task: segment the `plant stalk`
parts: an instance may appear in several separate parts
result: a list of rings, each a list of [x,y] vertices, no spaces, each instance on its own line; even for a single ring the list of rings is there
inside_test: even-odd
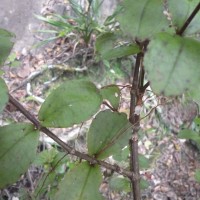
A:
[[[188,18],[183,25],[180,30],[177,31],[177,35],[180,35],[181,36],[184,32],[193,19],[199,11],[200,9],[200,1],[198,4],[191,14]]]
[[[143,53],[142,52],[138,54],[137,55],[136,62],[133,73],[133,77],[132,86],[130,94],[131,98],[130,107],[130,115],[129,120],[131,124],[134,124],[132,131],[132,136],[130,140],[129,139],[130,153],[130,170],[135,174],[137,178],[135,179],[131,179],[132,190],[133,196],[133,200],[139,200],[141,199],[140,188],[140,176],[139,167],[138,146],[138,132],[140,128],[140,112],[138,112],[138,108],[140,111],[142,104],[142,97],[140,93],[140,84],[144,81],[140,79],[145,77],[141,69],[142,61],[143,57]]]
[[[24,106],[20,103],[13,97],[9,94],[9,102],[15,106],[27,119],[33,123],[38,130],[44,133],[51,138],[58,144],[68,153],[72,155],[76,156],[81,159],[88,161],[91,164],[97,164],[101,166],[116,172],[124,176],[129,178],[131,177],[134,179],[137,177],[131,172],[122,168],[115,164],[113,165],[104,161],[99,160],[89,155],[78,151],[68,145],[59,138],[48,129],[47,128],[42,126],[38,120],[28,111],[24,108]]]

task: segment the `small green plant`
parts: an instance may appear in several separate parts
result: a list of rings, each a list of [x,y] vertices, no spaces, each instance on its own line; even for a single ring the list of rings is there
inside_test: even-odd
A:
[[[21,63],[18,59],[17,61],[17,58],[16,53],[11,53],[8,57],[6,61],[6,64],[10,66],[11,67],[19,67]]]
[[[98,34],[105,31],[106,27],[102,24],[100,23],[99,14],[102,2],[99,2],[99,0],[85,1],[88,3],[84,6],[78,3],[74,0],[70,0],[69,2],[71,6],[71,8],[73,12],[73,16],[53,14],[50,16],[45,17],[36,15],[37,18],[51,25],[56,28],[53,30],[43,30],[38,32],[54,33],[56,36],[48,39],[42,43],[42,44],[47,42],[58,38],[63,37],[77,36],[80,40],[81,37],[87,46],[88,45],[91,39],[92,34]],[[109,21],[113,20],[111,16]]]
[[[24,114],[31,123],[16,123],[0,127],[0,189],[17,181],[35,159],[40,132],[44,133],[51,138],[68,154],[78,157],[81,161],[65,174],[50,198],[61,200],[67,199],[74,200],[101,200],[105,198],[98,191],[103,178],[101,167],[112,171],[111,175],[119,174],[123,176],[114,177],[110,182],[112,187],[132,192],[134,200],[141,200],[141,187],[147,186],[147,182],[140,176],[140,168],[148,168],[148,160],[145,156],[138,153],[138,141],[140,137],[140,123],[145,117],[141,117],[141,110],[143,106],[143,96],[147,88],[151,85],[153,91],[157,94],[169,96],[176,96],[187,92],[196,102],[200,103],[200,88],[199,84],[200,78],[199,58],[200,46],[198,35],[200,27],[200,16],[196,14],[200,9],[199,0],[167,0],[168,10],[171,15],[171,23],[167,20],[163,12],[165,1],[157,0],[145,0],[141,1],[123,0],[122,9],[116,17],[125,36],[129,38],[130,43],[116,46],[117,36],[112,32],[99,37],[97,48],[102,55],[108,59],[113,57],[135,55],[136,61],[132,66],[132,82],[130,94],[130,113],[128,118],[126,113],[119,111],[121,91],[118,85],[109,85],[98,89],[95,84],[89,81],[79,80],[67,81],[52,91],[40,108],[37,119],[29,112],[15,99],[9,93],[4,80],[0,79],[1,92],[0,107],[1,112],[8,101],[15,106]],[[78,151],[58,138],[49,128],[56,128],[71,127],[75,124],[80,124],[92,118],[86,141],[87,153]],[[5,60],[11,46],[10,40],[10,34],[6,34],[4,43],[7,48],[2,56],[0,61]],[[111,156],[118,161],[122,159],[129,161],[129,165],[121,166],[118,162],[111,164],[106,160]],[[103,111],[100,109],[102,104],[110,108]],[[195,176],[199,181],[199,173],[197,169]],[[199,141],[199,137],[194,137],[190,139]],[[47,166],[53,162],[51,156]],[[132,184],[129,190],[127,188],[128,182]],[[148,81],[144,82],[146,74]],[[182,134],[183,138],[187,136]]]

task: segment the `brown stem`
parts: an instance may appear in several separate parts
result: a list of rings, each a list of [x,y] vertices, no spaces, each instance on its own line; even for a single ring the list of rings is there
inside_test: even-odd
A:
[[[135,174],[137,178],[133,179],[132,177],[131,182],[132,188],[133,200],[139,200],[141,199],[140,188],[140,178],[139,167],[138,150],[138,130],[134,129],[136,130],[133,130],[133,135],[131,139],[129,140],[130,150],[130,170]]]
[[[143,83],[144,74],[140,72],[143,57],[143,53],[142,52],[138,54],[137,55],[135,69],[134,68],[133,77],[132,86],[130,94],[131,95],[130,110],[130,114],[129,121],[133,124],[134,124],[132,132],[132,137],[129,141],[130,151],[130,170],[135,174],[137,178],[135,179],[131,179],[133,198],[135,200],[139,200],[141,199],[140,188],[140,177],[139,166],[138,147],[138,132],[140,128],[140,115],[136,110],[136,106],[138,106],[138,108],[142,106],[142,97],[140,93],[140,84]]]
[[[25,109],[23,105],[16,100],[13,96],[9,94],[9,102],[15,106],[23,115],[35,125],[37,129],[40,129],[41,126],[38,120],[31,114],[30,113],[30,112]]]
[[[21,113],[35,125],[37,129],[44,133],[51,138],[61,146],[66,152],[70,154],[78,157],[87,161],[92,164],[97,164],[101,166],[116,172],[128,178],[133,177],[134,180],[136,178],[134,174],[131,172],[127,170],[121,168],[117,165],[112,165],[108,163],[97,159],[87,154],[79,152],[68,145],[60,139],[48,129],[47,128],[42,126],[38,120],[28,111],[24,108],[22,104],[20,103],[14,98],[9,94],[9,102],[15,106]]]
[[[183,26],[182,26],[180,30],[177,31],[177,34],[181,36],[191,22],[196,15],[200,9],[200,3],[198,3],[198,4],[191,14],[185,22]]]

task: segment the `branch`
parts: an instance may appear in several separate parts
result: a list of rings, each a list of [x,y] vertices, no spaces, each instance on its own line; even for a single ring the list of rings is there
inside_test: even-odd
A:
[[[144,77],[141,72],[141,67],[143,56],[143,52],[141,52],[137,54],[137,55],[135,68],[133,74],[133,78],[131,91],[130,96],[131,94],[130,111],[130,115],[129,120],[134,126],[133,125],[132,137],[129,141],[130,151],[130,170],[136,175],[137,179],[131,179],[132,191],[134,200],[139,200],[141,199],[140,188],[140,176],[139,165],[138,146],[138,132],[140,128],[140,114],[136,114],[135,111],[136,106],[142,106],[142,98],[140,94],[140,85],[139,80],[142,84],[144,80],[140,80],[144,78]]]
[[[108,105],[110,104],[105,101],[104,100],[102,104],[106,105],[108,108],[114,112],[117,112],[117,109],[113,108],[111,105]]]
[[[181,36],[191,22],[196,15],[200,9],[200,3],[198,3],[198,4],[191,14],[185,22],[184,24],[178,32],[177,30],[177,34]]]
[[[148,86],[150,86],[150,82],[148,81],[141,89],[141,93],[143,93],[143,95]]]
[[[133,77],[131,91],[131,96],[130,109],[130,113],[129,117],[130,115],[129,121],[133,124],[135,124],[135,121],[130,121],[134,119],[130,117],[133,117],[134,116],[135,110],[136,105],[137,97],[139,94],[139,89],[138,91],[139,83],[139,73],[141,61],[143,54],[144,53],[138,53],[137,55],[136,62],[132,77]]]
[[[101,166],[116,172],[124,176],[129,178],[131,177],[135,179],[136,178],[137,178],[133,173],[127,170],[121,168],[117,165],[112,165],[104,161],[98,160],[95,158],[87,154],[83,153],[80,152],[74,149],[60,139],[48,129],[47,128],[42,126],[38,120],[28,111],[24,108],[22,104],[20,103],[14,98],[9,94],[9,102],[15,106],[21,113],[35,125],[37,129],[44,133],[51,138],[63,148],[66,152],[70,154],[78,157],[87,161],[91,164],[97,164]]]

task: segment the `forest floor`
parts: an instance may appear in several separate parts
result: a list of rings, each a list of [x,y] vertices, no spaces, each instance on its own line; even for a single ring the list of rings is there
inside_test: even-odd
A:
[[[129,76],[123,79],[121,74],[116,74],[111,70],[106,69],[101,63],[97,63],[94,59],[94,47],[88,48],[81,44],[75,46],[75,43],[66,38],[59,39],[46,46],[36,49],[31,49],[26,43],[30,37],[26,35],[24,38],[20,38],[12,53],[13,57],[4,67],[6,72],[4,76],[12,95],[17,99],[36,117],[39,109],[42,103],[51,90],[59,85],[63,81],[67,79],[80,78],[87,78],[93,81],[100,87],[106,84],[116,83],[125,85],[129,85]],[[142,199],[151,200],[196,200],[200,199],[200,183],[195,182],[194,174],[196,169],[200,167],[200,162],[199,151],[189,144],[189,143],[179,139],[168,130],[161,126],[159,120],[153,112],[148,118],[141,122],[141,127],[145,135],[139,143],[140,153],[152,159],[149,169],[141,171],[142,177],[146,179],[149,183],[149,188],[142,191]],[[24,187],[28,194],[32,192],[41,173],[41,170],[34,170],[31,168],[27,174],[16,184],[0,191],[0,199],[18,200],[19,190]],[[115,192],[108,187],[106,178],[101,187],[101,191],[108,200],[131,200],[130,195],[122,192]],[[27,120],[13,107],[9,104],[1,117],[1,124],[3,125],[10,121],[22,121]],[[75,135],[78,138],[80,127],[75,125],[72,129],[55,129],[52,131],[64,141],[71,142]],[[41,9],[43,13],[54,12],[60,12],[62,13],[65,5],[60,4],[55,6],[55,1],[48,1],[48,3],[42,5]],[[122,101],[121,110],[128,113],[130,96],[127,88],[123,93],[125,100]],[[35,43],[38,39],[42,39],[44,35],[32,33],[33,40],[31,44]],[[45,136],[41,136],[41,141],[50,144],[50,146],[54,144],[52,140]],[[44,25],[39,21],[33,26],[39,29]],[[81,146],[76,147],[81,149]]]

